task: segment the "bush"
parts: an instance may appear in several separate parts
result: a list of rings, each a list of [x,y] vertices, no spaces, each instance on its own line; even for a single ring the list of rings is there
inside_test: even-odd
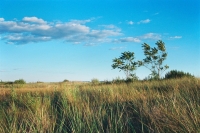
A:
[[[62,81],[64,82],[68,82],[70,81],[66,79],[64,80]]]
[[[171,71],[165,74],[165,79],[169,79],[178,78],[189,77],[193,77],[191,78],[195,77],[189,73],[184,73],[186,72],[175,70],[171,70]]]
[[[18,79],[20,80],[15,80],[14,83],[17,84],[26,84],[26,82],[22,79]]]
[[[99,84],[100,83],[98,79],[97,78],[93,78],[91,81],[92,84]]]

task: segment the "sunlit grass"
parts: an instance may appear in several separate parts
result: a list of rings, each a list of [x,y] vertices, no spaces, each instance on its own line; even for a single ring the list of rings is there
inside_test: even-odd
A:
[[[12,86],[0,89],[1,98],[0,99],[0,133],[33,132],[52,132],[59,133],[63,132],[76,133],[91,132],[108,133],[113,133],[117,132],[121,133],[144,132],[159,132],[168,133],[179,132],[183,133],[192,132],[200,132],[200,80],[187,78],[183,79],[154,81],[140,81],[127,84],[126,83],[114,84],[66,84],[61,83],[47,84],[27,84],[23,86]]]

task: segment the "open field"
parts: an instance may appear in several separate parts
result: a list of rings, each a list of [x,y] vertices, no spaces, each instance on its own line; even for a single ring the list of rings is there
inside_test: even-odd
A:
[[[185,79],[180,79],[156,81],[140,81],[127,84],[123,83],[117,84],[112,84],[68,83],[45,83],[18,85],[2,85],[0,89],[0,133],[31,133],[35,132],[46,133],[59,133],[63,132],[74,133],[136,133],[144,132],[155,133],[159,132],[164,133],[174,133],[178,132],[183,133],[193,132],[195,133],[200,132],[200,79],[183,78]]]

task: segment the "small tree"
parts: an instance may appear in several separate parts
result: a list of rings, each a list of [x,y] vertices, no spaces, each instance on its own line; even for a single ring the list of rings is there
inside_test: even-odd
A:
[[[121,56],[118,58],[113,59],[113,61],[112,68],[115,69],[117,68],[123,71],[124,71],[125,75],[126,75],[126,79],[137,79],[136,75],[132,72],[135,70],[136,70],[137,64],[137,62],[133,62],[134,58],[135,58],[134,56],[134,52],[129,52],[129,51],[127,52],[123,52]]]
[[[25,80],[21,79],[17,80],[15,80],[14,83],[17,84],[26,84]]]
[[[139,66],[144,66],[150,70],[151,72],[151,76],[155,79],[159,79],[161,78],[161,74],[167,69],[170,67],[167,65],[164,66],[162,65],[164,60],[166,59],[167,55],[165,45],[166,44],[162,41],[160,40],[156,42],[157,47],[155,47],[151,48],[147,43],[142,44],[143,49],[144,53],[144,54],[146,57],[146,58],[142,60],[144,61],[138,61]]]

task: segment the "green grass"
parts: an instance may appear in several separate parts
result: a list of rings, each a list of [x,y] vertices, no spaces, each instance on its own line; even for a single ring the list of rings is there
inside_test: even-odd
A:
[[[74,84],[70,85],[66,84],[29,84],[19,87],[12,86],[0,89],[0,132],[3,133],[46,133],[44,132],[53,133],[117,133],[138,133],[142,132],[147,133],[157,132],[166,133],[177,133],[200,132],[200,80],[196,79],[184,78],[184,79],[153,81],[136,82],[127,84],[123,83],[117,84]]]

